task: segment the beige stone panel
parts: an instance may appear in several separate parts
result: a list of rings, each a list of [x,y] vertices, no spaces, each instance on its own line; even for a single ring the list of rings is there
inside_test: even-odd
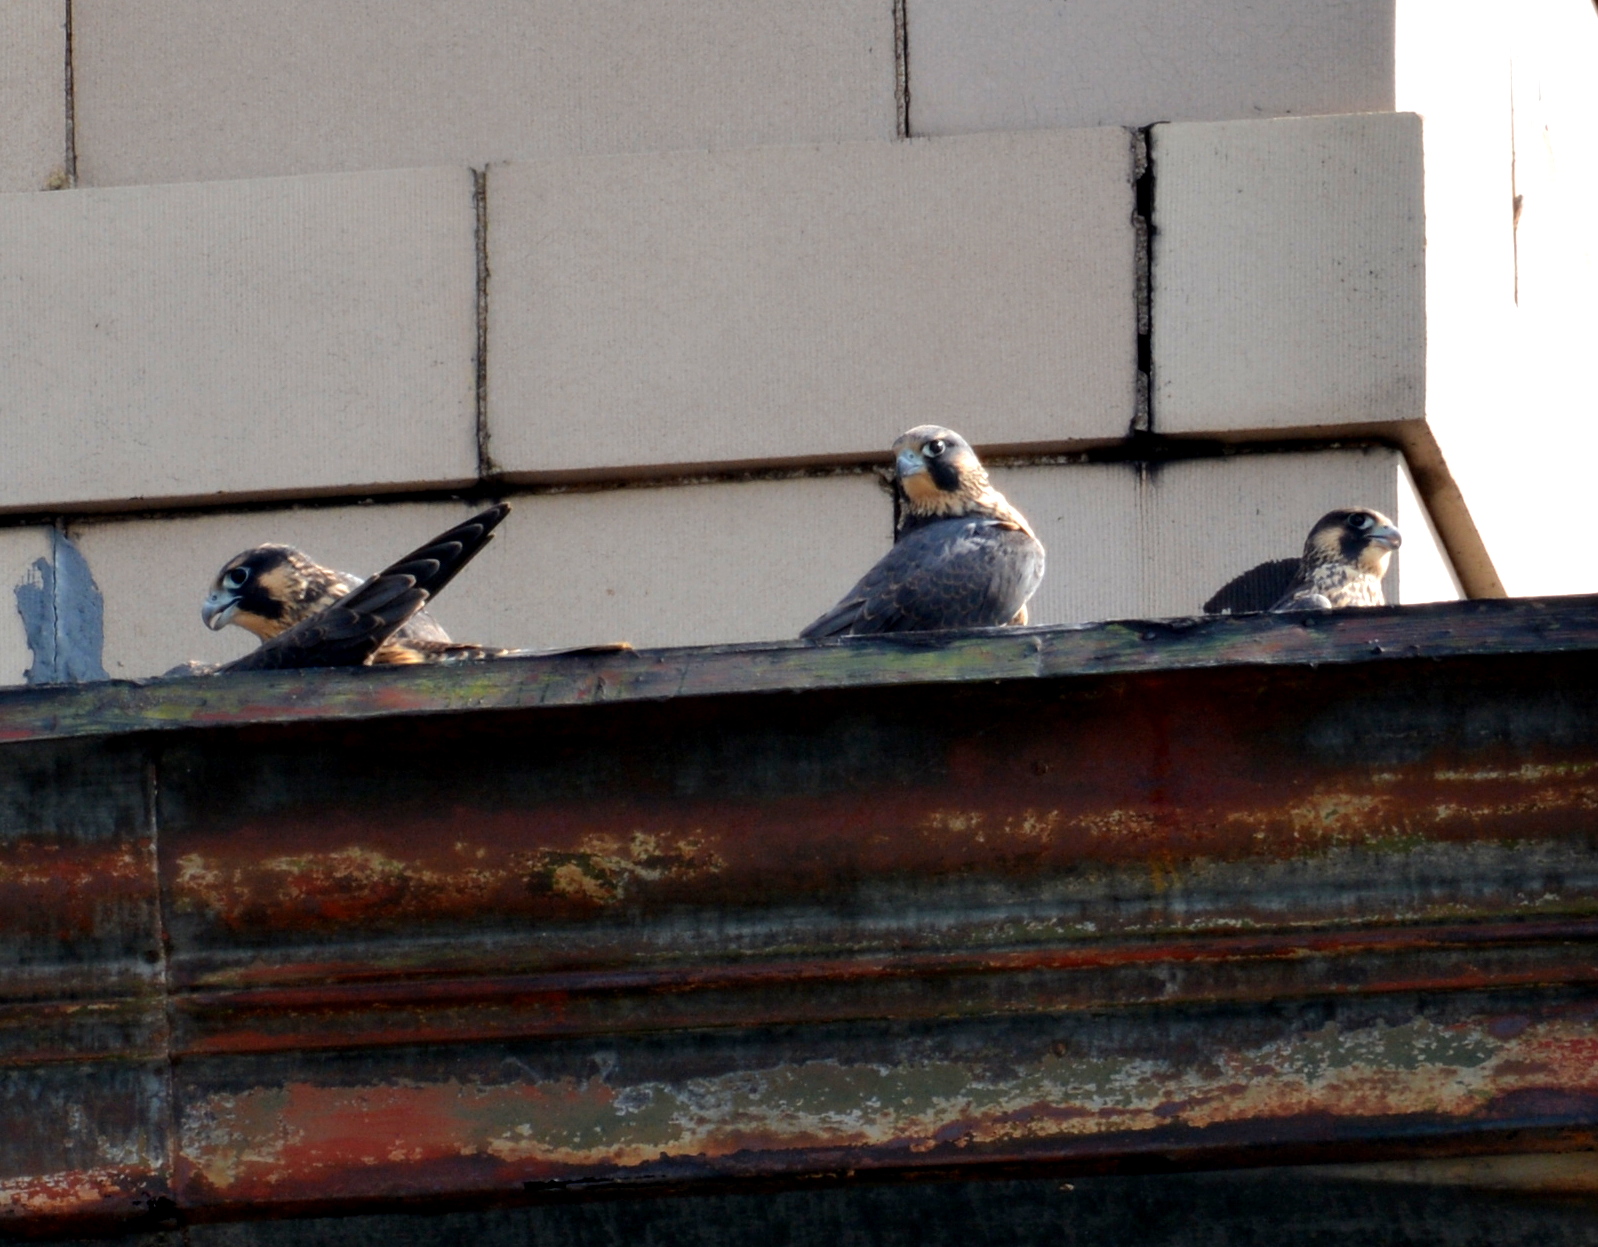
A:
[[[475,477],[475,219],[469,170],[434,169],[0,197],[0,508],[64,510],[129,502],[394,487],[467,481]]]
[[[1153,276],[1154,427],[1164,433],[1345,426],[1422,418],[1426,411],[1426,223],[1422,202],[1421,121],[1411,113],[1344,117],[1159,126],[1152,141],[1156,188]]]
[[[21,585],[41,585],[41,573],[36,564],[41,561],[48,563],[51,558],[51,530],[43,527],[0,528],[0,572],[5,588],[4,596],[0,596],[0,684],[11,685],[23,683],[34,659],[16,592]]]
[[[1390,602],[1455,598],[1446,560],[1408,481],[1402,458],[1395,450],[1375,449],[1241,455],[1169,463],[1151,471],[1129,464],[1020,467],[994,470],[993,481],[1029,519],[1047,549],[1047,574],[1031,609],[1032,623],[1052,624],[1104,619],[1177,616],[1201,613],[1206,602],[1229,581],[1264,562],[1298,557],[1310,527],[1324,513],[1340,506],[1370,505],[1395,519],[1406,539],[1384,584]],[[1416,568],[1417,595],[1406,593],[1408,567]]]
[[[1130,137],[1122,130],[1099,129],[844,145],[562,160],[497,166],[489,171],[489,451],[498,468],[517,474],[878,456],[904,428],[928,421],[951,425],[979,446],[1100,441],[1123,437],[1134,414],[1135,345]]]
[[[105,602],[105,671],[115,679],[154,676],[188,660],[209,663],[226,662],[255,648],[256,638],[235,626],[212,633],[200,620],[200,606],[213,578],[228,559],[246,549],[271,541],[296,546],[324,565],[363,576],[373,573],[471,513],[465,504],[431,503],[290,509],[143,520],[106,520],[75,524],[70,535],[84,555]],[[475,565],[462,572],[440,597],[438,615],[448,623],[449,601],[485,591]]]
[[[704,644],[789,637],[833,603],[891,543],[891,500],[871,474],[521,497],[489,547],[441,595],[431,611],[455,638],[511,647],[545,648],[626,639],[638,645]],[[200,623],[199,606],[216,571],[237,552],[270,540],[295,545],[325,565],[364,576],[375,571],[477,509],[458,503],[407,503],[78,524],[72,532],[105,597],[105,669],[114,677],[154,676],[184,661],[224,662],[254,648],[255,639],[234,626],[213,634]]]
[[[1029,623],[1043,625],[1152,615],[1156,611],[1144,605],[1145,557],[1135,509],[1135,470],[1122,465],[1074,465],[997,468],[989,473],[994,484],[1027,518],[1046,550],[1044,579],[1029,605]]]
[[[1395,0],[1079,0],[907,0],[911,133],[925,135],[1046,127],[1141,126],[1164,121],[1247,119],[1295,115],[1385,111],[1393,108],[1394,11]]]
[[[872,474],[540,495],[522,498],[495,543],[479,558],[471,588],[439,613],[453,633],[504,645],[544,647],[626,639],[639,647],[755,641],[791,637],[834,603],[891,544],[892,503]]]
[[[79,166],[86,184],[105,185],[443,164],[472,164],[583,152],[624,152],[893,137],[897,129],[893,5],[829,0],[469,0],[247,0],[73,0]]]
[[[0,8],[0,149],[0,192],[39,190],[64,183],[67,145],[65,71],[65,0],[7,0]]]

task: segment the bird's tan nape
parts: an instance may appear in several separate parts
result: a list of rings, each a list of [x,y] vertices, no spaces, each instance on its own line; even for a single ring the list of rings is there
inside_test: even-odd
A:
[[[985,471],[973,459],[974,470],[960,463],[959,489],[951,491],[939,489],[926,472],[903,478],[901,485],[910,511],[919,519],[957,518],[972,515],[990,516],[1031,536],[1035,535],[1026,520],[1008,501],[1005,496],[990,485]]]

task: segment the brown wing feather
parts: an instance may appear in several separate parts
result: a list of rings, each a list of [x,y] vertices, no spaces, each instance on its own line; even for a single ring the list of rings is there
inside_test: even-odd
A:
[[[364,665],[485,546],[510,508],[501,503],[444,532],[309,618],[268,641],[248,655],[220,668],[229,671]]]

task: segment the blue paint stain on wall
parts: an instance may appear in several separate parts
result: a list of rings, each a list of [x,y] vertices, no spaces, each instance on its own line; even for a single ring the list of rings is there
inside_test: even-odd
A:
[[[103,666],[104,602],[86,561],[75,545],[60,530],[52,530],[51,557],[34,560],[29,578],[13,589],[18,610],[34,660],[24,677],[29,685],[109,679]]]

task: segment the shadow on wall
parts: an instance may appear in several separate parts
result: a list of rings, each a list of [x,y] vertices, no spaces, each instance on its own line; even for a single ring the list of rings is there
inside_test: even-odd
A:
[[[51,557],[35,559],[27,578],[14,588],[17,610],[22,619],[33,660],[24,677],[29,685],[109,679],[103,664],[104,626],[104,602],[83,555],[63,533],[52,529]]]

